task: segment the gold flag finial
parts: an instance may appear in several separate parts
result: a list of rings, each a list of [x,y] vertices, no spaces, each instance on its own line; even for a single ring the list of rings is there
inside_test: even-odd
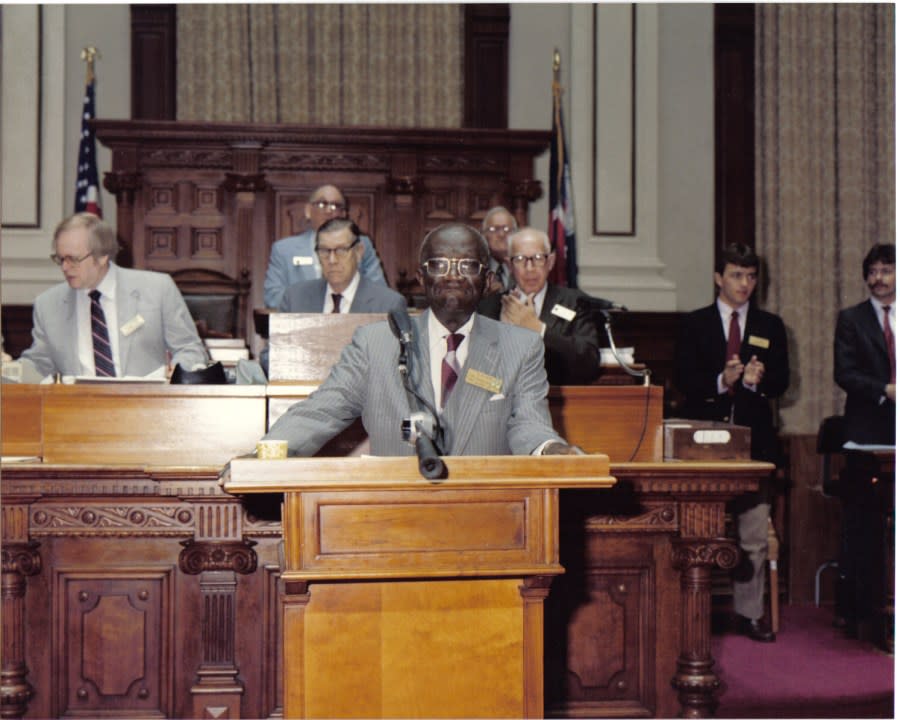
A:
[[[87,46],[81,52],[80,58],[87,63],[86,79],[86,83],[92,82],[94,78],[94,63],[95,59],[101,57],[99,51],[94,46]]]
[[[557,48],[554,48],[553,55],[553,71],[555,75],[558,75],[561,65],[561,57],[559,52]]]

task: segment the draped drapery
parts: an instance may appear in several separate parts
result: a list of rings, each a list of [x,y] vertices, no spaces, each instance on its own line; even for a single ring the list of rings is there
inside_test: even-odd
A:
[[[780,407],[784,432],[814,433],[823,417],[842,413],[844,395],[833,382],[833,339],[837,310],[867,298],[861,267],[862,257],[875,242],[895,242],[894,8],[892,4],[766,4],[757,5],[756,30],[757,119],[756,172],[757,250],[764,259],[768,289],[763,306],[782,315],[790,335],[791,386]]]
[[[461,127],[463,118],[463,14],[461,6],[448,4],[180,4],[177,9],[177,116],[179,120],[303,123],[317,125],[419,127]]]

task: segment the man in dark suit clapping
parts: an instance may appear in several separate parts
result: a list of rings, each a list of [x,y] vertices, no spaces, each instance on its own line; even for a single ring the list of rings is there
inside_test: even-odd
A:
[[[728,421],[751,428],[751,458],[780,464],[781,459],[770,401],[778,398],[788,389],[789,373],[786,332],[783,322],[777,315],[760,310],[751,300],[757,285],[760,264],[757,255],[746,245],[732,244],[723,250],[714,274],[718,294],[717,301],[686,316],[676,351],[675,383],[685,397],[683,416],[696,419]],[[741,632],[754,640],[771,643],[775,637],[763,618],[768,521],[770,504],[768,483],[762,483],[759,491],[741,496],[733,502],[739,543],[753,569],[749,579],[734,579],[734,608]]]

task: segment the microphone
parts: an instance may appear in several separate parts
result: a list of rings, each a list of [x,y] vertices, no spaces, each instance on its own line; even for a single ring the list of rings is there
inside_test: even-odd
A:
[[[395,308],[390,311],[389,316],[389,322],[392,332],[399,340],[402,346],[408,346],[413,341],[413,329],[410,317],[405,309],[400,310]]]
[[[431,480],[443,479],[447,477],[447,469],[445,464],[439,456],[433,441],[424,433],[419,433],[416,439],[415,444],[416,454],[418,458],[420,474],[425,478]]]

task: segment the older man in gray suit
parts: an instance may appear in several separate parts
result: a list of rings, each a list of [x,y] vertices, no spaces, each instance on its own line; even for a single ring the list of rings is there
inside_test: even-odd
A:
[[[394,309],[403,310],[406,306],[405,298],[395,291],[364,276],[360,269],[365,250],[359,229],[351,219],[339,217],[327,220],[316,232],[314,250],[321,266],[323,278],[302,281],[289,285],[284,292],[278,308],[278,312],[305,313],[388,313]],[[265,347],[260,354],[260,364],[267,374],[269,369],[269,348]]]
[[[406,302],[402,295],[363,276],[360,271],[365,249],[361,241],[361,234],[355,223],[347,218],[331,218],[317,230],[314,249],[322,268],[323,278],[298,282],[287,287],[278,308],[279,312],[312,313],[386,313],[396,308],[405,308]]]
[[[417,276],[424,288],[428,309],[411,323],[411,340],[408,344],[411,387],[424,406],[434,413],[444,433],[439,450],[442,455],[573,454],[581,451],[567,444],[552,428],[547,402],[548,383],[543,364],[543,346],[537,334],[476,315],[475,310],[490,280],[488,244],[481,234],[466,225],[454,224],[439,227],[428,234],[421,246]],[[413,447],[402,438],[401,422],[411,414],[410,396],[398,370],[401,346],[387,321],[360,327],[323,384],[309,398],[290,407],[264,438],[287,440],[292,455],[311,455],[359,416],[369,436],[372,454],[384,456],[413,455]]]
[[[207,363],[208,357],[184,300],[169,274],[121,268],[111,261],[119,250],[114,230],[94,214],[78,213],[62,221],[55,229],[51,259],[62,268],[66,281],[43,292],[35,301],[33,313],[33,343],[20,358],[35,367],[42,376],[53,374],[99,376],[146,376],[167,366],[167,352],[171,357],[171,367],[179,363],[186,371]],[[95,341],[97,322],[103,325],[103,344],[101,349]]]

